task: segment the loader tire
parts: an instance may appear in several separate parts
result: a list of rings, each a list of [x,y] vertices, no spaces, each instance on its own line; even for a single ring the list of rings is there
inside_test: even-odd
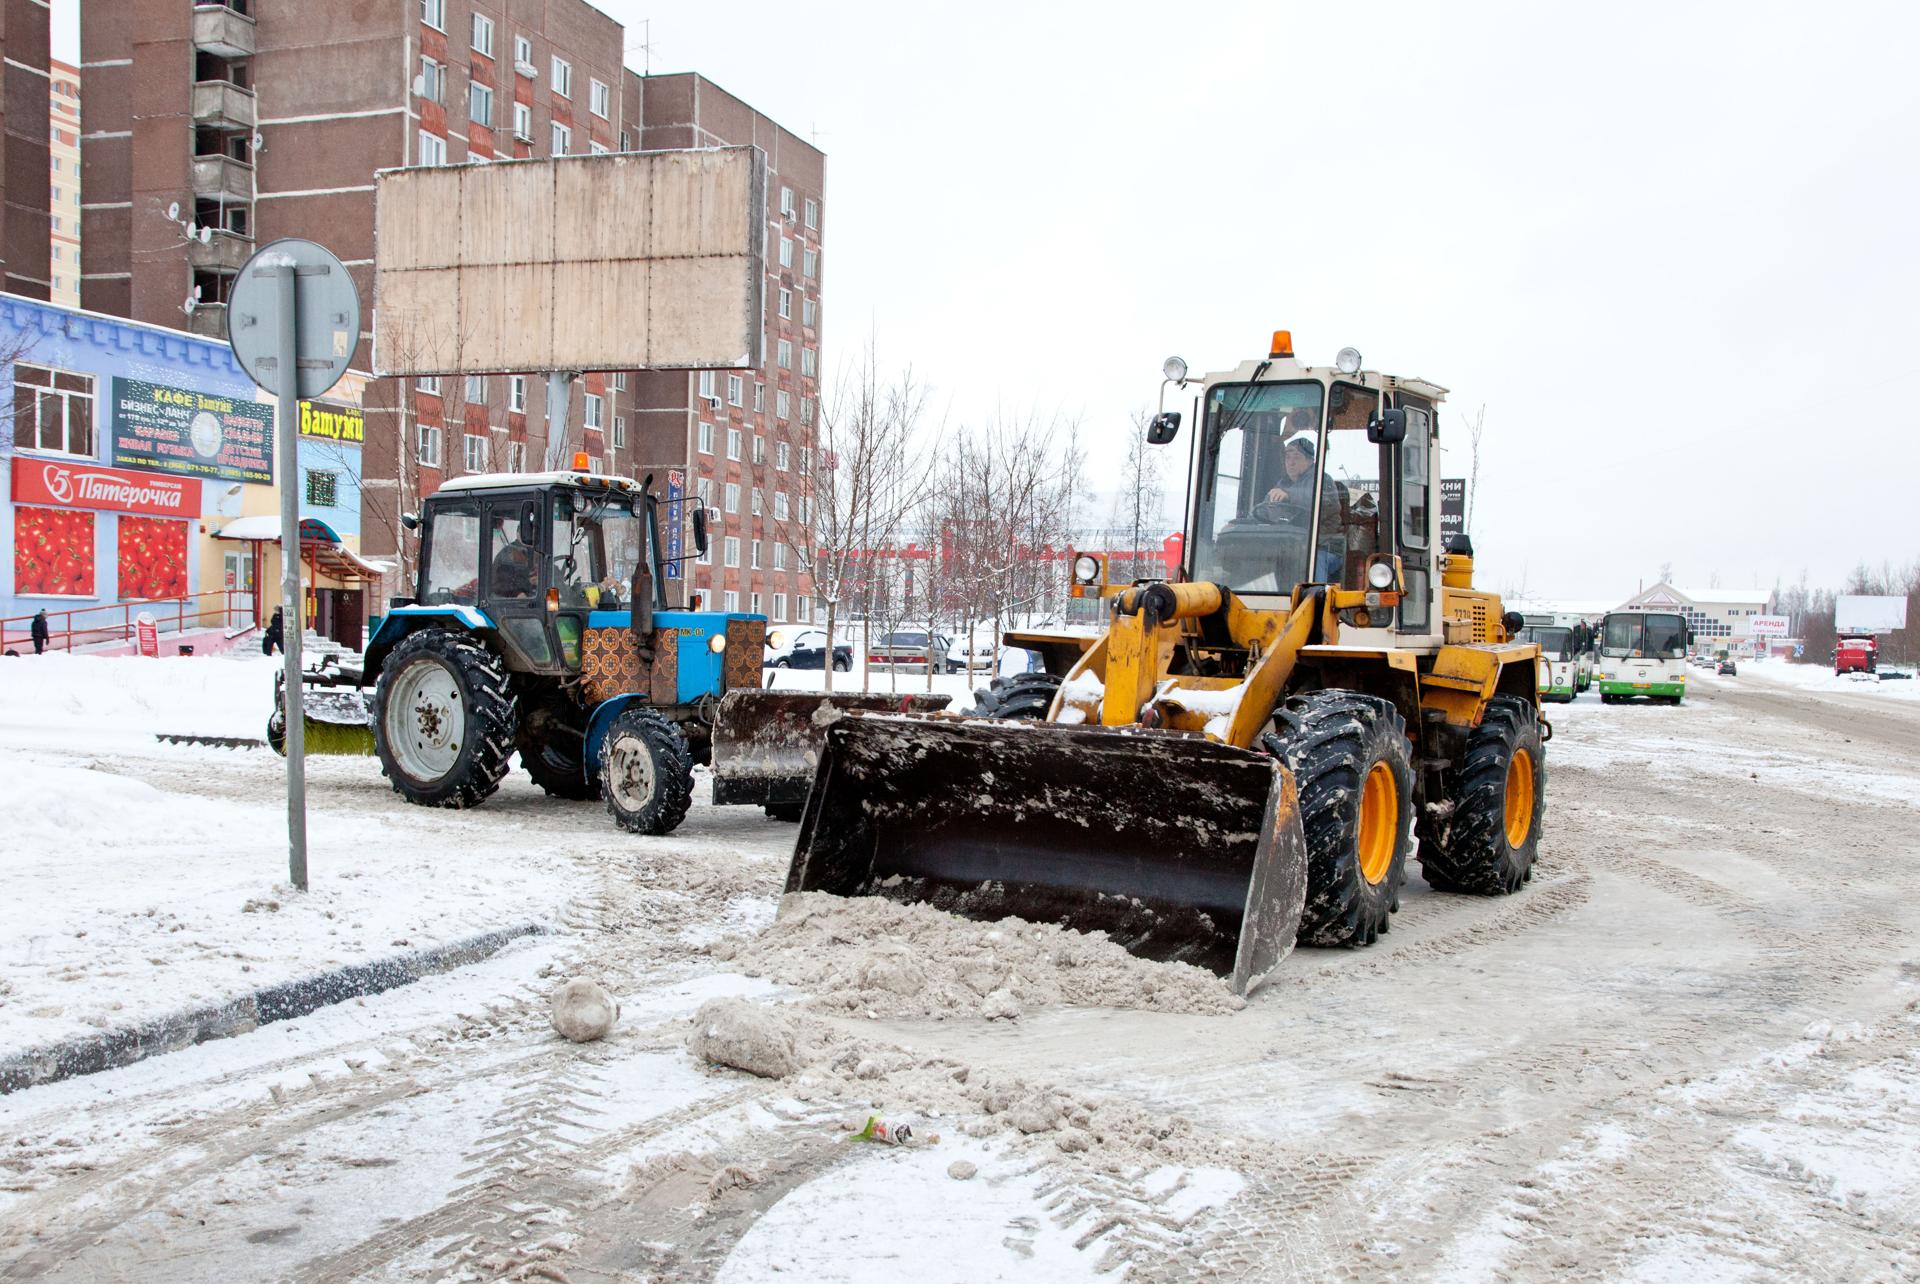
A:
[[[396,792],[417,805],[465,808],[478,805],[494,792],[511,765],[519,710],[502,661],[480,641],[464,633],[438,628],[413,633],[396,645],[382,669],[376,689],[375,747],[383,770]]]
[[[1044,673],[1025,673],[993,679],[988,686],[976,690],[975,703],[969,716],[1006,719],[1044,719],[1062,682],[1060,675]]]
[[[585,767],[586,713],[559,691],[522,693],[516,745],[529,777],[551,797],[577,801],[597,799],[601,794],[597,781],[588,779]]]
[[[634,833],[657,836],[669,833],[683,821],[689,809],[692,789],[691,754],[681,730],[655,709],[635,704],[619,714],[608,729],[599,749],[600,786],[610,815],[620,827]]]
[[[1486,895],[1511,894],[1531,878],[1545,811],[1546,771],[1544,749],[1533,704],[1515,696],[1495,696],[1490,700],[1482,722],[1468,738],[1463,759],[1448,775],[1446,801],[1453,805],[1444,819],[1427,820],[1422,824],[1419,857],[1426,880],[1435,890]]]
[[[1328,946],[1367,946],[1389,929],[1389,916],[1397,910],[1412,840],[1414,793],[1409,746],[1403,717],[1390,701],[1358,692],[1333,689],[1292,696],[1274,715],[1276,730],[1263,737],[1263,745],[1286,765],[1295,779],[1307,853],[1307,893],[1298,939],[1301,943]]]

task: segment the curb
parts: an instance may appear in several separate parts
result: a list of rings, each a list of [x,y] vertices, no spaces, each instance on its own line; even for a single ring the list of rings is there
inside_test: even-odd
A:
[[[548,928],[528,922],[429,949],[353,965],[259,989],[237,999],[177,1013],[137,1025],[14,1054],[0,1060],[0,1095],[81,1075],[108,1070],[212,1040],[247,1033],[262,1025],[299,1017],[352,998],[376,994],[488,958],[518,937],[545,934]]]

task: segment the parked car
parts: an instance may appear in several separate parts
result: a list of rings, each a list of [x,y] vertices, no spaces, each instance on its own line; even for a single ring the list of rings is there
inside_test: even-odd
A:
[[[1730,656],[1719,660],[1716,670],[1717,675],[1737,675],[1737,668],[1734,660]]]
[[[994,664],[997,638],[992,629],[976,630],[973,638],[971,652],[972,668],[977,672],[990,670]],[[969,668],[969,640],[963,636],[954,638],[948,652],[948,672],[963,673]]]
[[[924,631],[896,631],[879,637],[868,646],[868,662],[870,666],[925,671],[931,654],[942,672],[953,672],[951,659],[952,639],[938,634],[930,635]]]
[[[776,631],[768,635],[763,666],[779,669],[822,670],[825,666],[827,636],[824,630],[809,629],[796,632]],[[833,648],[833,670],[840,672],[851,671],[854,651],[849,643],[836,643]]]

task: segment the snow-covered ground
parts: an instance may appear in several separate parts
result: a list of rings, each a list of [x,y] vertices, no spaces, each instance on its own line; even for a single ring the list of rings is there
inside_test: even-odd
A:
[[[1878,675],[1850,674],[1837,676],[1829,666],[1791,663],[1783,660],[1768,660],[1757,663],[1741,662],[1737,678],[1720,678],[1719,681],[1748,681],[1817,694],[1854,695],[1920,703],[1920,677],[1895,678],[1882,681]]]
[[[1244,1008],[1189,976],[1115,999],[1130,970],[1091,942],[886,912],[774,916],[795,833],[749,809],[697,805],[669,840],[614,835],[597,805],[546,801],[521,778],[472,813],[426,813],[399,805],[369,759],[315,763],[314,824],[349,835],[315,863],[315,889],[382,888],[392,915],[448,897],[508,918],[545,912],[556,929],[462,972],[121,1069],[0,1097],[0,1259],[10,1277],[45,1279],[679,1279],[770,1280],[1909,1278],[1920,1273],[1920,937],[1920,722],[1910,710],[1747,681],[1700,678],[1682,707],[1553,705],[1547,838],[1534,882],[1508,899],[1440,896],[1411,873],[1392,932],[1365,951],[1298,950]],[[159,913],[217,877],[203,867],[177,896],[144,815],[161,814],[224,862],[277,879],[276,758],[144,743],[47,745],[9,720],[21,689],[0,687],[0,771],[57,798],[72,791],[24,771],[93,773],[139,815],[115,850]],[[701,1004],[724,995],[750,998],[800,1068],[773,1080],[703,1063],[685,1046]],[[625,1008],[608,1041],[568,1045],[547,1028],[546,994],[576,973],[608,984]],[[114,978],[170,1002],[184,934],[135,928],[159,978]],[[102,683],[123,710],[174,701],[147,681],[177,662],[151,662]],[[869,1115],[913,1123],[922,1144],[899,1149],[849,1140]],[[258,916],[215,896],[198,911],[200,940]],[[267,827],[258,855],[195,807]],[[89,934],[67,956],[82,978],[28,983],[88,995]],[[4,910],[0,951],[8,969],[33,913]],[[499,878],[491,900],[461,891],[476,868]],[[108,851],[90,816],[59,815]],[[368,831],[407,854],[361,852]]]

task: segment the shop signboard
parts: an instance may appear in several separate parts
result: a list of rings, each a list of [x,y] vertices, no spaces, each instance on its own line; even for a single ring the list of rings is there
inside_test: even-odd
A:
[[[1466,505],[1466,480],[1461,478],[1443,478],[1441,482],[1441,533],[1444,541],[1450,537],[1464,533]]]
[[[665,532],[665,579],[676,580],[682,579],[681,562],[683,543],[683,502],[685,490],[685,474],[683,470],[673,469],[667,471],[667,484]]]
[[[136,618],[137,641],[138,653],[144,657],[157,657],[159,652],[157,622],[154,615],[142,611]]]
[[[118,466],[190,477],[267,484],[273,482],[273,407],[264,403],[135,380],[114,377],[111,416],[113,462]]]
[[[1791,621],[1789,617],[1777,615],[1758,615],[1749,620],[1749,634],[1757,638],[1784,638],[1788,636]]]
[[[88,462],[15,455],[12,470],[12,497],[16,503],[121,512],[179,518],[192,518],[200,513],[201,485],[198,480],[158,477],[149,473],[129,472]]]

